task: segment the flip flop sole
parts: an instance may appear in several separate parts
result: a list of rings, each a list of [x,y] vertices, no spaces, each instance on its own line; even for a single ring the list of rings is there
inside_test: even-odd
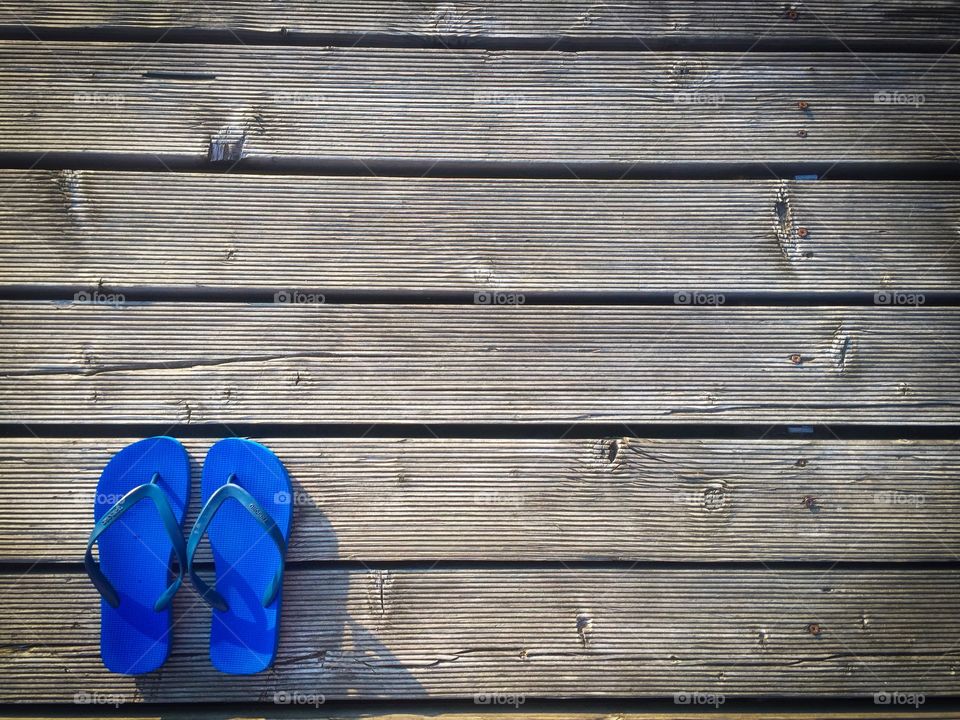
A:
[[[168,585],[172,545],[156,507],[150,502],[139,502],[123,514],[98,540],[100,567],[119,595],[120,604],[115,608],[101,598],[101,657],[106,667],[116,673],[133,675],[149,672],[161,666],[168,656],[171,645],[171,610],[154,611],[154,604]],[[188,453],[175,438],[160,436],[142,440],[127,446],[114,455],[104,468],[99,481],[94,506],[94,517],[97,522],[128,492],[136,486],[149,483],[156,472],[160,474],[159,485],[164,490],[177,522],[182,525],[189,498],[190,473]]]
[[[282,594],[282,589],[271,604],[263,608],[262,599],[279,566],[284,560],[275,544],[247,508],[233,500],[222,504],[208,527],[208,536],[215,563],[217,592],[225,599],[229,609],[225,611],[213,610],[210,637],[210,655],[213,665],[222,672],[233,674],[251,674],[262,671],[272,664],[277,650]],[[203,503],[234,474],[236,483],[253,496],[262,509],[272,517],[285,540],[289,541],[293,507],[289,476],[281,461],[270,449],[256,442],[229,437],[212,446],[204,462],[201,487]]]

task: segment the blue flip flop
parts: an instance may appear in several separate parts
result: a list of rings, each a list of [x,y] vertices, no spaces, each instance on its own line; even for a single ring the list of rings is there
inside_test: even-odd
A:
[[[260,672],[271,665],[275,657],[278,643],[283,572],[293,510],[290,481],[285,467],[273,452],[259,443],[237,438],[227,438],[210,447],[203,466],[201,487],[203,507],[191,532],[187,545],[187,565],[191,580],[203,599],[213,608],[210,638],[210,655],[213,665],[222,672],[242,675]],[[213,555],[216,575],[215,589],[202,580],[194,570],[194,555],[204,534],[208,535]]]
[[[113,672],[132,675],[149,672],[161,666],[169,654],[171,643],[171,601],[182,582],[187,563],[181,526],[189,500],[190,471],[188,453],[175,438],[158,436],[133,443],[116,453],[106,465],[99,480],[94,506],[95,525],[88,541],[84,562],[88,574],[101,596],[101,656],[105,666]],[[172,584],[169,579],[171,555],[177,557],[177,572]],[[99,565],[93,556],[94,544],[99,547]]]

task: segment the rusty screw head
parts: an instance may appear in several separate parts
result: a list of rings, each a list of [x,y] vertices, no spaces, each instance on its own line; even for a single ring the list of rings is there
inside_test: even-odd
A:
[[[805,129],[801,129],[796,132],[797,136],[803,138],[807,137],[807,132]]]
[[[797,10],[791,7],[787,12],[787,16],[790,20],[795,21],[797,20],[799,15]]]
[[[795,365],[800,365],[802,362],[802,357],[799,353],[795,353],[789,356],[790,362]]]
[[[804,497],[802,503],[806,508],[811,509],[816,505],[816,498],[808,495]]]
[[[808,233],[808,231],[806,227],[801,226],[797,228],[797,235],[799,238],[803,238],[807,237]]]
[[[811,635],[815,636],[819,636],[822,631],[822,626],[818,623],[812,623],[807,625],[807,632]]]
[[[810,104],[806,101],[801,100],[797,102],[797,108],[800,110],[804,110],[808,109],[809,105]]]

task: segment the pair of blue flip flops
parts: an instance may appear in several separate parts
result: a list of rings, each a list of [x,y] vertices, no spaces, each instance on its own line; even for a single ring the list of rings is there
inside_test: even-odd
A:
[[[275,454],[262,444],[234,437],[222,440],[211,446],[202,468],[202,509],[186,542],[181,531],[190,496],[190,464],[186,449],[175,438],[159,436],[133,443],[114,455],[104,469],[98,485],[94,511],[95,525],[87,544],[85,567],[101,596],[101,656],[108,670],[124,674],[142,674],[159,668],[170,652],[172,622],[171,601],[187,574],[203,600],[213,608],[210,636],[210,657],[217,670],[233,674],[252,674],[268,668],[277,651],[284,561],[292,520],[291,486],[285,467]],[[208,536],[216,571],[215,589],[206,583],[194,570],[194,555],[204,535]],[[170,559],[176,557],[174,580],[170,583]],[[93,545],[99,546],[99,564],[93,557]]]

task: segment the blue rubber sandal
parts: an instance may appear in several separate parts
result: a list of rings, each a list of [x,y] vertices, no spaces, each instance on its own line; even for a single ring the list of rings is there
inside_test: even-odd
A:
[[[210,655],[213,666],[226,674],[252,674],[264,670],[274,662],[278,645],[283,571],[292,518],[291,486],[286,469],[274,453],[261,444],[238,438],[227,438],[211,446],[204,462],[201,485],[203,508],[191,532],[187,546],[187,565],[191,580],[203,599],[213,608],[210,639]],[[213,555],[216,575],[215,589],[200,578],[194,570],[194,555],[204,534],[208,535]]]
[[[95,525],[88,541],[84,562],[88,574],[101,596],[101,656],[105,666],[113,672],[132,675],[149,672],[161,666],[169,654],[171,643],[171,601],[182,582],[187,562],[181,526],[189,499],[190,472],[188,453],[175,438],[160,436],[142,440],[127,446],[114,455],[104,468],[98,484],[94,507]],[[169,582],[171,555],[177,557],[177,572],[173,583]],[[99,547],[99,565],[93,556],[94,544]]]

